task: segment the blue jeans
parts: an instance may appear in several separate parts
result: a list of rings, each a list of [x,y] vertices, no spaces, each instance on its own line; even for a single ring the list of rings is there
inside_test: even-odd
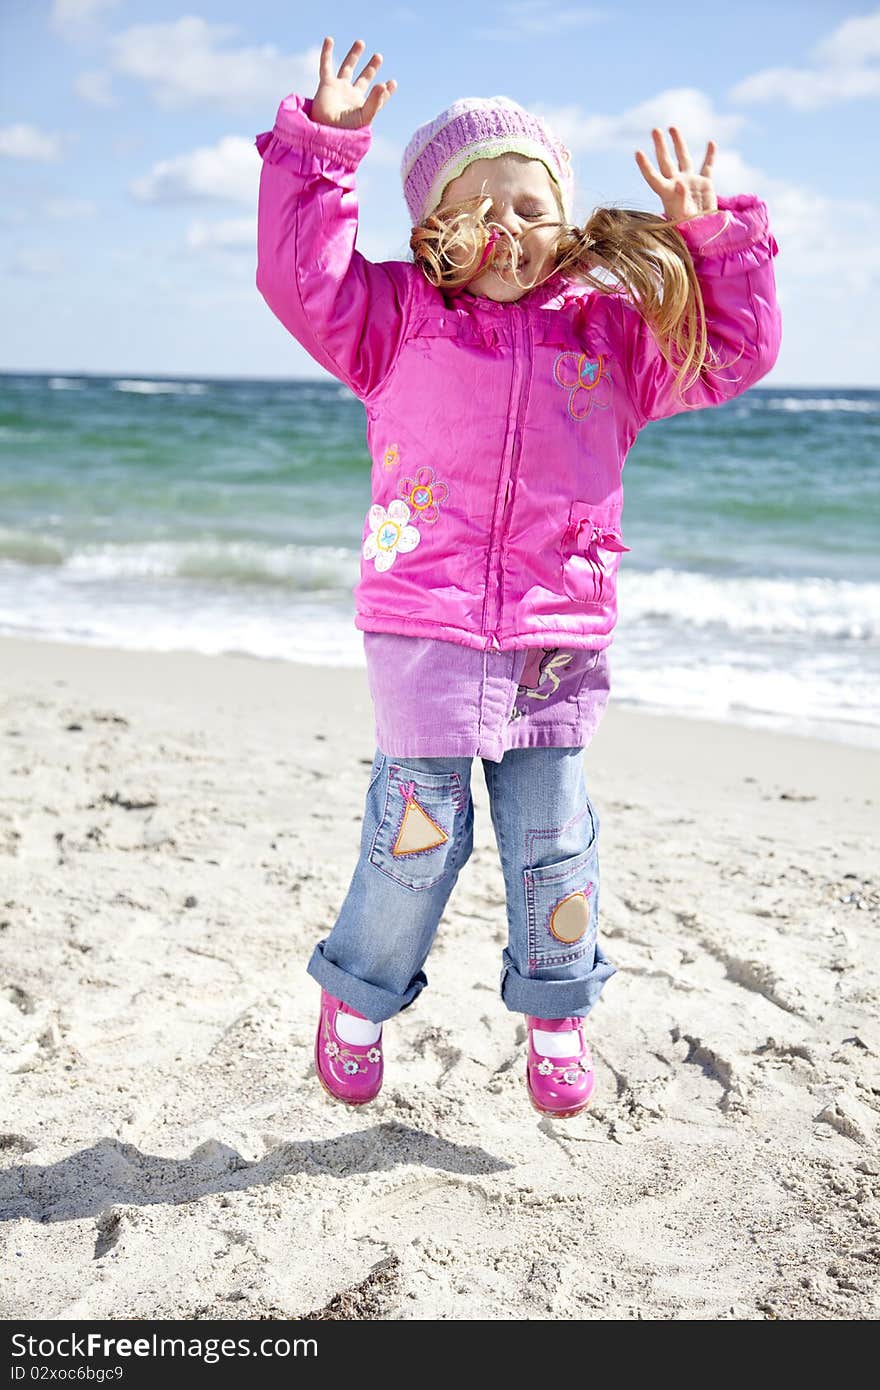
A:
[[[316,944],[306,971],[330,993],[379,1024],[409,1006],[428,982],[423,968],[452,889],[473,848],[474,809],[470,789],[472,757],[392,758],[377,749],[371,766],[359,858],[345,899],[331,933]],[[545,1018],[587,1015],[615,969],[597,942],[599,882],[598,859],[599,818],[586,790],[581,747],[528,747],[507,750],[500,761],[482,760],[506,891],[508,942],[502,953],[500,995],[508,1009]]]

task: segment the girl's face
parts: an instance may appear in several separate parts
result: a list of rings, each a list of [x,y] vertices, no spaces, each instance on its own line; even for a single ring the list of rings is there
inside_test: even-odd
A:
[[[521,298],[535,283],[552,270],[555,250],[563,219],[549,172],[541,161],[506,155],[475,161],[445,187],[439,211],[464,198],[480,195],[492,198],[492,206],[485,215],[486,222],[497,222],[510,233],[520,258],[516,273],[524,288],[520,288],[511,272],[508,241],[504,236],[495,243],[493,262],[467,285],[466,292],[501,302],[512,302]]]

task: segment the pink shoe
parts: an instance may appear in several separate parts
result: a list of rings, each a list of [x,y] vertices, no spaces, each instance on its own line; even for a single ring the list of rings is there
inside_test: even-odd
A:
[[[528,1033],[528,1051],[526,1069],[527,1088],[530,1100],[538,1111],[560,1118],[575,1116],[589,1106],[595,1086],[592,1055],[585,1036],[585,1020],[577,1016],[554,1019],[543,1019],[526,1014]],[[551,1033],[572,1031],[575,1035],[571,1053],[563,1057],[547,1057],[536,1049],[533,1029]]]
[[[315,1041],[314,1058],[317,1075],[325,1091],[334,1098],[353,1105],[364,1104],[374,1099],[381,1088],[384,1070],[381,1032],[374,1044],[347,1043],[337,1032],[334,1025],[337,1013],[345,1013],[361,1019],[366,1017],[340,999],[333,997],[322,986],[320,1012]]]

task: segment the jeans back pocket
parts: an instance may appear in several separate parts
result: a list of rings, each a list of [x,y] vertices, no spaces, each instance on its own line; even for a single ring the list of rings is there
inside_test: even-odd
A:
[[[581,852],[555,863],[523,870],[527,911],[529,968],[566,965],[595,950],[598,922],[598,845],[595,835],[592,843]]]
[[[408,768],[405,763],[389,759],[386,766],[384,800],[369,855],[370,863],[404,886],[413,889],[429,889],[456,868],[465,831],[466,817],[461,776],[455,771],[435,773]]]

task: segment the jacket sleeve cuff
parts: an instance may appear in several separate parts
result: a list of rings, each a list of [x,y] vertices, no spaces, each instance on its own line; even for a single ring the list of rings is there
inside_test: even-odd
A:
[[[767,204],[754,194],[740,194],[729,197],[717,197],[718,211],[699,215],[674,224],[684,239],[693,257],[723,255],[750,247],[770,238]]]
[[[335,127],[312,121],[311,114],[313,99],[292,92],[282,100],[278,109],[273,129],[256,136],[255,142],[260,155],[271,157],[271,142],[276,141],[289,148],[297,148],[330,161],[336,166],[354,171],[370,147],[372,138],[369,124],[353,130]]]

